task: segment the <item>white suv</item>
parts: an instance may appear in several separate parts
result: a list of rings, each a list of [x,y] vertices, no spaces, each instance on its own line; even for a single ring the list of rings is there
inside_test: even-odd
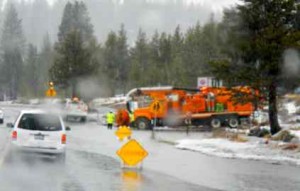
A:
[[[59,115],[39,110],[33,110],[29,111],[21,111],[21,112],[14,125],[12,123],[7,125],[13,127],[11,136],[12,140],[13,151],[20,151],[40,153],[49,154],[55,154],[59,159],[64,160],[65,158],[66,136],[66,130],[70,130],[70,127],[65,127],[62,119]]]

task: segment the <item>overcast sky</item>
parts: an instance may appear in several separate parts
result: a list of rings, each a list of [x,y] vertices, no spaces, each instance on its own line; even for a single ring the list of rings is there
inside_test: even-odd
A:
[[[144,0],[144,2],[152,3],[157,5],[141,7],[137,3],[141,0],[95,0],[89,2],[87,5],[94,29],[95,35],[100,42],[104,42],[107,36],[110,31],[118,31],[121,25],[124,24],[127,31],[127,35],[131,44],[135,41],[139,28],[141,28],[150,36],[156,31],[169,33],[171,34],[179,24],[183,32],[197,23],[203,24],[210,20],[213,12],[214,19],[220,21],[222,17],[222,12],[223,8],[233,6],[241,0]],[[30,12],[30,8],[26,7],[27,9],[18,7],[19,9],[25,34],[29,42],[37,45],[41,44],[45,34],[49,34],[51,39],[56,39],[61,17],[63,10],[63,3],[54,9],[44,13],[36,12]],[[117,8],[112,7],[110,4],[100,2],[108,2],[110,1],[114,2]],[[61,0],[47,0],[51,5]],[[31,2],[39,0],[18,0],[23,1]],[[5,3],[12,0],[0,0]],[[67,0],[71,2],[76,0]]]
[[[222,11],[224,7],[228,7],[233,5],[240,1],[241,0],[185,0],[186,4],[187,5],[191,6],[194,4],[200,4],[204,6],[211,7],[211,10],[215,12],[217,12]],[[178,0],[148,0],[149,2],[162,3],[166,3],[171,1],[175,2]],[[122,4],[122,3],[127,0],[111,0],[114,1],[114,2]],[[49,4],[51,4],[51,5],[58,0],[48,0]],[[3,3],[9,2],[9,0],[3,0]],[[35,1],[33,0],[24,0],[27,1]],[[100,1],[102,0],[98,0]]]
[[[213,11],[220,11],[225,7],[227,7],[233,5],[239,1],[240,0],[186,0],[186,4],[189,5],[196,4],[209,5]],[[176,3],[176,0],[148,0],[149,2],[164,3],[172,1],[175,1]],[[111,0],[120,3],[122,3],[127,0]],[[52,4],[56,1],[59,1],[57,0],[48,0],[50,4]]]

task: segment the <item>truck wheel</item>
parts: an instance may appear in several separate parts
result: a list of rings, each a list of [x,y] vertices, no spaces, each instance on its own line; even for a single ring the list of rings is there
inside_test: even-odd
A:
[[[149,119],[142,117],[144,118],[137,118],[135,121],[135,125],[137,129],[141,129],[143,130],[147,129],[151,129],[151,121]]]
[[[212,118],[210,122],[211,127],[214,128],[220,128],[221,126],[221,120],[217,118]]]
[[[230,118],[228,122],[229,127],[232,128],[237,128],[239,124],[239,122],[237,118]]]

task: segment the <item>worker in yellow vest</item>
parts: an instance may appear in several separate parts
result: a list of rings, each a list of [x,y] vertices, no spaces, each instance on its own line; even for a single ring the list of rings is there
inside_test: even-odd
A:
[[[130,119],[130,127],[133,128],[134,124],[134,114],[133,113],[129,113]]]
[[[113,125],[113,124],[115,121],[115,115],[111,110],[108,114],[107,112],[106,118],[107,126],[108,129],[112,129]]]

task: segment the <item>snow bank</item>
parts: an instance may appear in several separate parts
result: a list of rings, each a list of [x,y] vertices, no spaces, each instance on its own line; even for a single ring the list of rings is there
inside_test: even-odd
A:
[[[291,134],[299,138],[300,140],[300,130],[289,130]]]
[[[3,105],[12,104],[14,102],[12,101],[1,101],[0,104]]]
[[[264,111],[258,110],[259,111],[255,111],[253,116],[250,116],[253,118],[251,119],[255,121],[254,122],[261,124],[264,123],[268,123],[269,119],[268,117],[268,113]]]
[[[167,126],[163,126],[161,127],[154,127],[154,130],[162,130],[166,131],[171,130],[169,131],[174,131],[174,128],[172,128]]]
[[[118,96],[118,97],[101,98],[98,98],[93,100],[93,104],[97,106],[105,105],[109,105],[118,103],[125,102],[126,98],[127,97],[122,96]]]
[[[294,114],[298,111],[297,110],[296,103],[294,102],[289,102],[284,104],[284,108],[287,110],[288,114],[291,114],[289,115]]]
[[[211,154],[223,157],[227,157],[230,158],[234,157],[234,153],[255,147],[255,146],[250,144],[244,143],[237,143],[224,139],[210,139],[196,140],[186,139],[184,140],[177,141],[176,149],[177,148],[203,152],[203,153],[207,154]]]
[[[262,144],[258,142],[245,142],[247,143],[234,142],[224,139],[204,139],[200,140],[186,139],[177,141],[177,145],[175,147],[179,149],[196,151],[204,154],[221,157],[226,158],[246,159],[251,160],[262,160],[274,163],[279,163],[284,162],[293,164],[300,165],[300,154],[295,155],[287,154],[279,149],[273,149],[267,148],[267,146]]]

